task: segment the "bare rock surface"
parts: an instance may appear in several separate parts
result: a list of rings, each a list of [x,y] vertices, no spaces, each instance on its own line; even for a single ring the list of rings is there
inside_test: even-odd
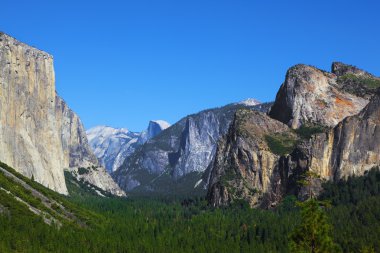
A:
[[[277,94],[275,102],[269,114],[273,118],[278,120],[288,125],[294,129],[298,128],[306,124],[316,124],[331,127],[335,126],[346,117],[355,115],[365,107],[369,100],[370,96],[356,92],[359,88],[354,85],[356,79],[369,78],[376,84],[376,80],[374,77],[359,69],[342,64],[334,63],[332,68],[334,73],[323,71],[311,66],[299,64],[293,67],[288,70],[285,80]],[[366,83],[357,86],[366,87]]]

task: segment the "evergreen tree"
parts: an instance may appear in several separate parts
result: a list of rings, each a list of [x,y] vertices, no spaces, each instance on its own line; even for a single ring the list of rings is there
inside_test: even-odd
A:
[[[329,223],[326,215],[323,209],[322,203],[313,198],[306,200],[308,201],[297,203],[301,208],[301,223],[293,232],[290,237],[290,251],[296,253],[300,252],[321,253],[328,253],[339,252],[339,248],[333,241],[331,235],[332,227]]]
[[[297,202],[297,204],[301,209],[301,224],[294,230],[290,236],[290,251],[296,253],[328,253],[339,252],[339,248],[337,244],[334,243],[332,237],[331,238],[332,227],[329,222],[326,214],[323,208],[329,207],[327,202],[325,202],[316,200],[311,189],[311,185],[314,179],[318,178],[318,175],[308,170],[305,174],[301,183],[304,186],[308,187],[308,199],[303,202]]]

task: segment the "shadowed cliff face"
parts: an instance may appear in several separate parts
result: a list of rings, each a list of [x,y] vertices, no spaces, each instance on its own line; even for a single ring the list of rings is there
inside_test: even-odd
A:
[[[79,118],[56,93],[55,86],[55,79],[52,56],[44,52],[19,42],[10,36],[0,33],[0,160],[13,167],[19,172],[29,177],[33,176],[36,181],[60,193],[67,194],[63,170],[65,168],[84,166],[97,166],[98,162],[88,145],[87,138]]]
[[[246,110],[238,110],[235,116],[235,119],[229,130],[227,135],[219,142],[210,177],[208,196],[209,201],[215,206],[225,205],[237,199],[243,199],[248,201],[251,206],[256,206],[261,204],[266,193],[272,192],[275,196],[277,190],[273,186],[273,182],[278,180],[278,161],[281,154],[275,154],[271,149],[268,140],[270,136],[292,140],[296,140],[296,135],[284,124],[269,117],[263,113]]]
[[[269,116],[275,115],[275,119],[261,114],[237,112],[234,121],[226,136],[222,138],[218,145],[215,159],[211,166],[211,174],[208,192],[208,201],[215,206],[226,205],[240,199],[248,201],[252,207],[258,206],[267,207],[276,205],[282,199],[285,194],[291,193],[303,198],[306,193],[306,189],[297,183],[304,172],[310,170],[318,174],[321,178],[313,180],[311,188],[316,195],[321,190],[320,185],[324,180],[336,180],[352,175],[362,175],[368,170],[380,164],[380,93],[374,88],[364,88],[366,92],[363,98],[341,90],[335,87],[336,83],[332,83],[333,87],[324,88],[318,92],[333,92],[318,96],[326,100],[338,96],[345,97],[351,103],[325,104],[323,108],[315,106],[315,102],[317,98],[305,92],[305,87],[319,89],[325,85],[327,80],[332,74],[322,72],[314,68],[302,65],[295,67],[288,71],[286,84],[281,87]],[[371,77],[372,82],[377,79],[369,74],[352,66],[335,63],[332,70],[343,76],[351,73],[363,77]],[[313,124],[326,126],[316,131],[312,131]],[[354,87],[356,91],[362,91],[348,81],[345,88]],[[329,117],[334,110],[341,113],[339,117]],[[289,77],[295,68],[298,73],[296,77]],[[290,126],[283,125],[277,120],[281,120]],[[342,115],[348,115],[337,122]],[[325,113],[326,119],[321,113],[321,109]],[[360,85],[366,85],[363,81]],[[282,104],[284,110],[280,110]]]

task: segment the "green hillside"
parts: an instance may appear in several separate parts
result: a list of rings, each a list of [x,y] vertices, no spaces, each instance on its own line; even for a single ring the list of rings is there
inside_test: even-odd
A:
[[[251,209],[244,203],[237,203],[229,208],[214,209],[207,206],[206,201],[201,198],[142,198],[132,197],[126,198],[98,197],[95,192],[81,184],[66,172],[66,178],[70,197],[60,195],[20,175],[3,163],[0,172],[0,252],[154,252],[288,252],[288,236],[299,221],[299,210],[294,204],[295,198],[289,195],[276,210],[259,210]],[[333,207],[326,212],[334,228],[334,239],[340,246],[343,252],[380,252],[380,172],[375,168],[364,177],[356,177],[333,184],[325,184],[325,193],[321,196],[325,200],[331,200]],[[32,208],[39,210],[37,214],[31,211]]]

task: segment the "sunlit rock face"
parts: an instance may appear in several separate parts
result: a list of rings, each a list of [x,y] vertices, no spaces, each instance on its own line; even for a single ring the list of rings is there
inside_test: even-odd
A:
[[[354,175],[361,175],[372,168],[380,164],[380,92],[373,97],[368,105],[358,114],[354,116],[348,117],[341,122],[333,129],[324,134],[317,135],[313,141],[311,149],[312,153],[310,167],[325,178],[334,179],[345,178]]]
[[[0,160],[14,168],[21,173],[52,189],[60,193],[67,194],[63,168],[97,166],[99,162],[89,147],[83,126],[79,118],[56,93],[55,86],[55,77],[53,65],[53,57],[49,54],[20,42],[4,33],[0,33]]]
[[[347,71],[342,70],[346,65],[334,63],[332,68],[336,74],[323,71],[311,66],[299,64],[289,69],[286,75],[285,81],[278,91],[275,102],[269,114],[273,118],[278,120],[288,125],[294,129],[306,124],[316,124],[331,127],[336,125],[346,117],[356,114],[365,107],[369,100],[367,96],[362,96],[358,92],[354,92],[354,88],[349,89],[350,84],[344,77]],[[361,72],[356,72],[352,71],[352,75],[362,75]]]

